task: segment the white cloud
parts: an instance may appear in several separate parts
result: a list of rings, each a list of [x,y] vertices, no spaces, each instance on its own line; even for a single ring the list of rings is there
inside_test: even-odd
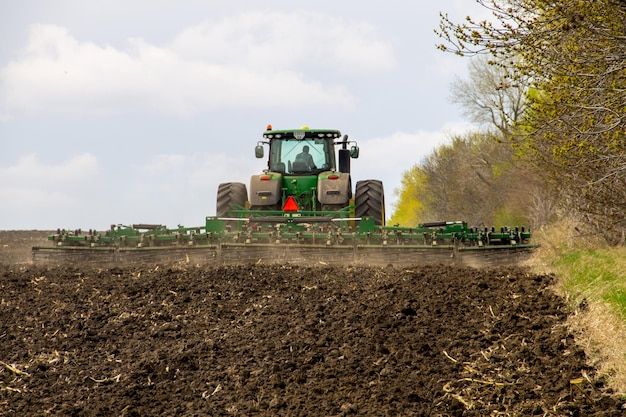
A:
[[[225,182],[241,182],[248,186],[250,176],[261,172],[265,163],[252,157],[233,157],[222,154],[193,153],[184,155],[180,154],[165,154],[152,156],[146,163],[133,166],[129,179],[120,191],[125,206],[124,213],[120,212],[118,217],[136,222],[157,223],[172,226],[182,223],[186,225],[202,225],[205,216],[215,215],[215,199],[219,184]]]
[[[463,133],[472,129],[472,125],[468,123],[453,123],[445,126],[439,131],[396,132],[386,137],[376,138],[359,141],[360,153],[359,159],[352,163],[354,177],[353,182],[365,179],[378,179],[382,181],[385,189],[387,211],[390,216],[396,202],[394,191],[400,187],[403,172],[420,163],[438,147],[449,142],[450,138],[454,135]]]
[[[222,154],[192,153],[188,154],[161,154],[151,156],[145,163],[132,166],[135,178],[141,181],[145,180],[152,182],[158,177],[168,181],[174,177],[185,177],[189,184],[195,187],[200,187],[210,181],[216,181],[227,176],[234,177],[221,182],[240,180],[242,176],[246,179],[255,172],[249,171],[250,165],[254,164],[254,158],[234,157]],[[256,169],[260,171],[263,167],[255,167]],[[263,165],[264,161],[257,164]]]
[[[446,125],[441,131],[430,132],[426,131],[406,132],[396,132],[387,137],[375,138],[358,142],[361,150],[358,164],[366,167],[373,172],[398,172],[398,167],[404,167],[408,169],[414,165],[419,163],[437,147],[447,142],[450,136],[467,131],[471,128],[471,124],[464,123]]]
[[[186,157],[183,155],[172,154],[168,155],[154,155],[147,163],[140,165],[135,165],[134,169],[138,172],[145,175],[166,175],[173,170],[177,170],[185,166]]]
[[[38,24],[31,26],[29,40],[19,56],[0,69],[0,114],[5,120],[11,111],[96,113],[127,112],[151,110],[180,115],[186,115],[217,108],[264,108],[275,106],[288,108],[323,104],[346,108],[353,106],[354,99],[349,91],[341,85],[325,85],[316,75],[320,69],[336,71],[377,71],[389,69],[395,64],[392,47],[381,39],[375,28],[368,24],[347,22],[339,18],[312,12],[252,12],[205,23],[185,29],[170,43],[163,46],[151,44],[141,39],[130,38],[126,50],[77,39],[64,27]]]
[[[261,71],[271,71],[295,68],[338,68],[347,72],[377,71],[391,69],[395,64],[394,51],[389,43],[380,39],[380,35],[375,27],[367,23],[348,22],[340,17],[314,12],[300,11],[292,12],[255,11],[236,16],[228,17],[216,22],[208,20],[200,24],[184,30],[170,44],[170,48],[186,59],[255,68]]]
[[[41,219],[51,213],[62,219],[62,214],[75,209],[85,212],[89,212],[89,203],[94,201],[90,199],[92,182],[98,177],[99,167],[96,158],[90,154],[80,154],[57,164],[44,164],[34,155],[28,155],[20,158],[15,165],[0,170],[0,229],[3,223],[20,227],[40,224]]]
[[[98,162],[95,156],[88,153],[72,156],[67,160],[55,165],[41,163],[36,155],[27,155],[18,159],[17,164],[0,170],[0,183],[7,185],[26,187],[38,187],[47,188],[53,186],[63,187],[87,183],[97,176],[99,169]]]
[[[234,157],[222,154],[193,153],[186,155],[176,154],[152,156],[145,164],[133,167],[134,175],[131,185],[129,198],[133,198],[132,195],[157,193],[157,191],[172,194],[177,194],[187,200],[193,199],[195,195],[215,195],[219,184],[223,182],[242,182],[247,185],[251,175],[260,173],[265,166],[265,160],[257,160],[252,157]]]

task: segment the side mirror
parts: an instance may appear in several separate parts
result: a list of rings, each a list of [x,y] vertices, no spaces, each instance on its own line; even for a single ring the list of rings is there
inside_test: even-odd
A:
[[[255,157],[260,159],[264,157],[264,149],[262,145],[257,145],[255,148]]]
[[[355,145],[350,148],[350,157],[353,158],[358,158],[359,154],[359,147]]]

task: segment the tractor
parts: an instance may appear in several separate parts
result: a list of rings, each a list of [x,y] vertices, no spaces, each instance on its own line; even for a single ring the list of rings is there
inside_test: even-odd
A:
[[[351,160],[359,157],[359,148],[356,142],[348,139],[348,135],[342,136],[340,130],[312,129],[304,126],[299,129],[275,130],[269,124],[263,135],[264,140],[258,142],[255,148],[255,158],[264,158],[266,146],[268,150],[267,168],[260,174],[252,175],[250,182],[250,194],[248,199],[246,184],[235,182],[223,183],[219,185],[217,194],[216,213],[218,217],[228,217],[233,209],[248,209],[252,213],[305,212],[313,216],[336,217],[340,214],[351,214],[354,218],[372,217],[376,225],[385,225],[385,208],[383,183],[373,179],[357,181],[354,193],[352,187]]]

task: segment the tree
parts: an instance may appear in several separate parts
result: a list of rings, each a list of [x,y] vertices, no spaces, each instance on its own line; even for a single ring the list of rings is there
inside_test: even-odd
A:
[[[446,43],[441,48],[463,55],[488,53],[507,70],[512,80],[527,78],[533,82],[528,96],[530,108],[517,132],[526,142],[534,154],[538,172],[543,173],[545,183],[554,185],[554,190],[612,243],[623,242],[626,231],[626,211],[623,206],[626,195],[626,3],[622,0],[600,0],[585,2],[573,0],[476,0],[492,11],[495,22],[476,22],[469,18],[459,25],[442,15],[439,33]]]
[[[508,142],[495,140],[494,134],[486,132],[473,132],[465,135],[453,137],[450,144],[440,146],[419,165],[415,166],[404,174],[398,207],[391,221],[410,226],[429,221],[463,220],[474,226],[511,225],[528,225],[531,200],[528,192],[533,183],[533,175],[526,175],[526,171],[517,165],[514,150]]]
[[[527,178],[520,180],[523,170],[516,166],[514,151],[510,144],[496,139],[493,134],[482,132],[475,132],[454,137],[451,144],[442,146],[429,157],[423,166],[428,178],[428,198],[425,202],[424,216],[427,220],[460,219],[467,220],[470,224],[487,226],[514,223],[528,224],[526,214],[529,201],[526,196],[525,186],[528,182]]]
[[[520,81],[512,82],[504,66],[496,64],[485,56],[478,56],[471,60],[468,66],[469,80],[456,79],[451,86],[451,102],[458,104],[463,108],[465,116],[477,123],[488,128],[494,127],[505,137],[512,137],[512,131],[518,123],[526,109],[526,91],[529,83]]]
[[[418,164],[408,170],[403,172],[402,176],[400,189],[394,190],[395,195],[399,197],[397,205],[393,214],[390,219],[390,223],[395,224],[399,224],[408,227],[416,227],[420,222],[420,218],[423,216],[424,206],[422,199],[426,191],[425,187],[426,183],[426,174]]]
[[[469,80],[457,79],[451,86],[452,101],[461,105],[466,115],[487,130],[451,138],[451,144],[439,147],[427,159],[404,174],[401,190],[397,194],[401,197],[392,220],[405,225],[415,225],[420,222],[440,220],[459,219],[465,220],[474,225],[509,225],[513,224],[538,225],[551,215],[552,205],[546,203],[535,178],[519,158],[520,148],[511,138],[526,110],[526,86],[519,82],[512,83],[503,67],[480,56],[469,63]]]

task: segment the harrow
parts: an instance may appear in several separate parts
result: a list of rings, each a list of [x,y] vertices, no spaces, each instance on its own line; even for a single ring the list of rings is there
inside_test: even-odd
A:
[[[527,256],[535,246],[529,243],[531,232],[522,227],[484,228],[469,227],[464,221],[424,223],[415,228],[377,225],[372,217],[353,218],[348,211],[290,213],[267,211],[259,215],[251,215],[247,209],[234,212],[244,217],[207,217],[204,226],[168,228],[162,225],[135,224],[131,226],[113,225],[107,232],[72,230],[59,230],[48,238],[54,245],[33,248],[34,262],[67,262],[127,264],[166,261],[187,261],[230,264],[244,262],[350,264],[386,264],[403,265],[428,262],[455,262],[474,264],[517,262]]]

